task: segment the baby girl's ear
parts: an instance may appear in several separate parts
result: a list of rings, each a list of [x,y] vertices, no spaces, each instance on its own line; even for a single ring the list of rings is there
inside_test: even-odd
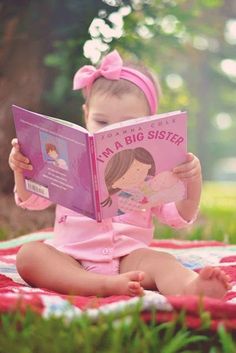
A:
[[[83,104],[82,107],[82,111],[83,109],[85,123],[87,123],[88,117],[88,108],[86,104]]]

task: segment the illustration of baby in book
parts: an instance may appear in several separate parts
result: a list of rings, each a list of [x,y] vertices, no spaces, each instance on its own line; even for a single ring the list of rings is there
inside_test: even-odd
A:
[[[68,170],[67,162],[64,159],[60,158],[59,157],[59,153],[57,148],[54,144],[48,143],[45,145],[45,149],[47,154],[50,158],[54,165],[62,169],[67,170]]]
[[[156,168],[154,160],[149,151],[141,147],[133,149],[126,149],[115,154],[108,163],[105,170],[105,181],[109,195],[107,199],[102,202],[102,207],[111,206],[112,202],[112,195],[116,194],[118,198],[118,216],[127,212],[144,210],[162,204],[183,199],[185,194],[185,186],[183,182],[170,171],[166,171],[156,174]]]

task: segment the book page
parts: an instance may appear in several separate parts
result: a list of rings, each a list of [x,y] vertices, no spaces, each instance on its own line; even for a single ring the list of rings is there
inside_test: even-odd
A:
[[[183,163],[186,159],[187,147],[187,116],[185,112],[178,111],[160,115],[130,120],[129,121],[111,125],[107,128],[98,131],[94,135],[96,150],[96,157],[99,182],[102,216],[103,218],[115,216],[134,211],[142,211],[162,204],[180,200],[185,197],[185,185],[177,178],[173,175],[172,170],[176,165]]]
[[[48,119],[56,122],[60,124],[68,126],[72,128],[77,129],[86,133],[88,133],[87,129],[86,129],[83,127],[77,124],[73,123],[69,121],[64,120],[57,118],[47,116],[43,115],[44,117]]]
[[[86,133],[88,133],[87,129],[79,125],[66,120],[61,119],[54,117],[53,117],[46,115],[34,112],[31,112],[30,111],[20,107],[13,105],[13,108],[20,109],[22,113],[25,112],[25,113],[29,112],[34,116],[43,117],[45,119],[46,119],[57,122],[59,124],[65,125],[75,129],[77,129]]]
[[[126,120],[105,126],[105,127],[99,130],[99,132],[104,132],[118,128],[122,128],[122,127],[134,125],[139,124],[143,122],[150,121],[156,121],[157,119],[161,119],[164,117],[168,117],[175,116],[181,113],[181,111],[175,111],[171,112],[165,113],[142,117],[131,119]]]

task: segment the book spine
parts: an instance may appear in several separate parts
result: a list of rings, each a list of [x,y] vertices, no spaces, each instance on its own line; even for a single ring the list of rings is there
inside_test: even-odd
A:
[[[96,220],[99,222],[101,222],[101,210],[99,194],[99,189],[97,172],[96,159],[95,151],[94,140],[93,136],[88,136],[90,156],[91,167],[92,173],[93,188],[94,194],[94,201],[96,216]]]

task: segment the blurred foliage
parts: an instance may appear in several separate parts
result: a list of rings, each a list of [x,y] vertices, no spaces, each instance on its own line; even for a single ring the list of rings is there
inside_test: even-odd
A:
[[[224,35],[228,21],[231,17],[236,16],[235,8],[230,0],[223,1],[219,0],[197,1],[182,0],[177,2],[170,0],[135,0],[131,1],[101,1],[101,7],[93,21],[93,32],[90,25],[90,39],[88,43],[93,43],[95,50],[105,54],[109,49],[117,48],[126,59],[140,60],[159,76],[163,92],[159,112],[178,109],[187,109],[190,117],[189,124],[189,149],[196,153],[201,159],[205,178],[209,180],[212,176],[212,168],[216,159],[236,155],[236,145],[233,137],[236,133],[235,112],[235,99],[236,87],[234,78],[225,74],[221,69],[221,61],[226,58],[234,58],[235,46],[227,42]],[[77,69],[88,60],[78,54],[78,49],[85,44],[76,27],[70,25],[70,30],[64,29],[68,37],[54,43],[54,50],[45,59],[45,64],[57,70],[57,75],[52,87],[45,94],[52,104],[57,106],[57,110],[64,113],[68,107],[69,96],[78,97],[78,115],[76,114],[74,121],[81,116],[80,106],[82,102],[80,93],[71,93],[71,78]],[[231,129],[221,130],[215,124],[216,115],[221,112],[226,112],[231,116],[232,124]],[[121,34],[117,36],[114,31],[118,29],[117,20],[124,22]],[[76,12],[76,0],[69,0],[70,7]],[[110,11],[103,9],[102,4],[113,4]]]
[[[0,0],[0,50],[9,44],[9,35],[12,35],[11,27],[18,20],[17,31],[11,45],[20,47],[25,37],[35,42],[42,42],[42,51],[44,58],[42,64],[46,70],[42,103],[42,111],[47,114],[82,123],[82,112],[81,107],[83,100],[80,92],[72,92],[72,78],[78,68],[85,64],[95,63],[111,49],[117,48],[125,59],[140,60],[153,72],[159,76],[163,93],[160,103],[159,112],[185,108],[189,113],[189,150],[198,155],[201,161],[205,180],[214,177],[213,173],[217,159],[236,156],[236,145],[234,141],[236,133],[235,100],[236,89],[235,56],[236,34],[236,9],[235,2],[230,0],[122,0],[41,0],[12,0],[8,2]],[[6,63],[12,54],[17,56],[12,47],[7,51],[0,51],[0,62],[3,57]],[[3,78],[13,71],[3,65],[1,69]],[[19,67],[24,81],[25,67]],[[219,113],[224,113],[224,118],[216,119]],[[12,92],[14,100],[16,94]],[[30,101],[33,97],[26,97]],[[92,51],[95,57],[91,56]]]
[[[93,298],[88,305],[88,314],[79,314],[71,310],[70,306],[65,307],[65,312],[60,314],[59,309],[55,315],[49,314],[45,317],[27,307],[23,316],[20,310],[14,310],[2,314],[0,320],[1,325],[0,338],[1,352],[27,353],[29,352],[52,353],[73,353],[84,352],[109,353],[126,352],[138,353],[142,352],[149,353],[155,352],[174,353],[236,353],[235,330],[227,329],[231,321],[223,320],[214,331],[211,327],[212,321],[209,312],[201,307],[200,301],[195,320],[199,320],[199,326],[193,329],[189,328],[191,321],[185,311],[176,310],[169,320],[169,313],[165,316],[163,311],[156,309],[154,304],[150,312],[150,318],[144,314],[149,313],[149,309],[142,314],[144,305],[138,301],[127,306],[119,306],[117,310],[100,310],[98,317],[92,321],[90,312],[94,312],[100,302],[99,298]]]

